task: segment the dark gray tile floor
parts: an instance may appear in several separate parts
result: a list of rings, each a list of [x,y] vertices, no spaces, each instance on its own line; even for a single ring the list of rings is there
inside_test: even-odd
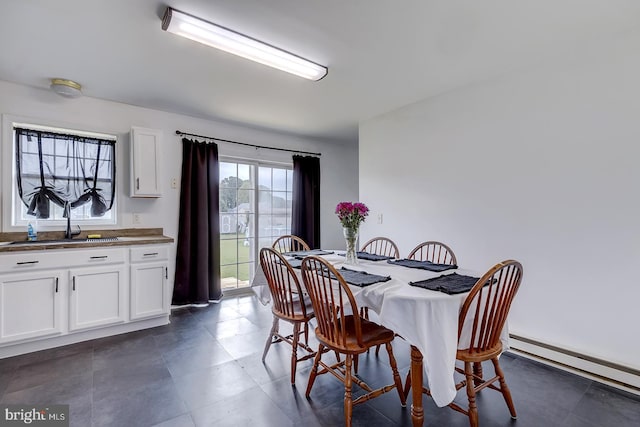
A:
[[[5,403],[38,404],[70,404],[71,425],[85,427],[115,426],[120,427],[148,426],[167,427],[216,426],[337,426],[343,424],[343,387],[334,377],[325,374],[317,379],[309,400],[304,395],[311,361],[299,363],[295,388],[289,382],[289,347],[283,344],[273,345],[263,365],[261,355],[271,323],[271,312],[252,296],[230,297],[211,307],[176,310],[172,314],[170,325],[0,360],[0,402]],[[501,395],[490,390],[483,391],[478,399],[481,426],[540,427],[611,427],[640,426],[640,397],[510,354],[505,354],[501,359],[519,416],[516,421],[511,420]],[[397,394],[391,392],[354,408],[353,426],[411,426],[410,408],[401,408]],[[386,354],[377,358],[371,353],[361,357],[359,375],[375,386],[392,382]],[[426,426],[468,426],[468,418],[447,408],[439,408],[424,396]],[[403,380],[409,367],[409,346],[400,339],[395,339],[394,350]]]

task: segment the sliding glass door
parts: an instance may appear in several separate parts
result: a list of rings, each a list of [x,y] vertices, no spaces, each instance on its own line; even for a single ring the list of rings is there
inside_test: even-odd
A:
[[[264,164],[257,162],[237,161],[229,159],[220,161],[220,187],[221,277],[223,290],[236,289],[249,286],[257,265],[258,253],[261,247],[270,246],[279,235],[290,234],[291,220],[291,212],[292,168],[281,165]]]

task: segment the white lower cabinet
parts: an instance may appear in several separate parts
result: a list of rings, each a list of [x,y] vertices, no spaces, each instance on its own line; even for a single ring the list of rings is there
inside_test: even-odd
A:
[[[131,249],[130,284],[130,316],[132,320],[164,315],[169,313],[170,306],[167,286],[168,272],[167,260],[168,255],[166,247],[151,246],[149,247]]]
[[[0,275],[0,343],[57,335],[62,332],[61,284],[66,278],[65,272],[56,270],[57,271],[27,272],[21,274],[5,275]]]
[[[166,262],[162,263],[151,263],[153,264],[131,266],[131,310],[130,315],[132,320],[168,314],[169,306],[168,296],[166,290],[167,266]]]
[[[71,282],[69,312],[69,330],[74,331],[121,323],[126,320],[126,288],[127,280],[124,266],[107,266],[95,268],[81,268],[70,270],[70,278]]]
[[[142,245],[130,248],[120,247],[93,248],[81,250],[69,249],[38,251],[25,251],[0,254],[0,358],[54,346],[156,326],[168,323],[170,310],[170,293],[168,289],[168,245]]]

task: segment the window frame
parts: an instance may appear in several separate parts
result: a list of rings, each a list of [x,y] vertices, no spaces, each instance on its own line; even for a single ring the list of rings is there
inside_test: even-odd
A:
[[[259,227],[259,219],[260,215],[259,200],[260,195],[259,184],[259,167],[265,167],[288,170],[293,173],[293,162],[287,162],[268,160],[260,160],[235,156],[223,155],[219,155],[219,163],[233,163],[253,166],[254,169],[252,178],[254,179],[253,200],[252,202],[255,207],[252,235],[254,243],[248,264],[253,264],[256,269],[259,262],[259,252],[262,246],[260,246]],[[236,288],[226,289],[226,291],[240,291],[249,287],[240,287],[236,285]],[[250,267],[249,278],[249,283],[253,278],[254,272]],[[270,193],[274,193],[273,188]],[[238,236],[235,240],[240,240]],[[291,215],[288,217],[291,219]]]
[[[87,130],[75,124],[28,117],[22,117],[2,114],[2,193],[11,197],[2,197],[2,231],[20,231],[25,229],[29,223],[36,223],[36,218],[21,219],[21,212],[23,204],[18,194],[16,182],[15,143],[15,136],[14,127],[24,127],[32,129],[64,133],[75,135],[96,137],[115,140],[117,147],[120,139],[118,133],[103,129]],[[102,228],[116,228],[119,223],[120,213],[118,200],[122,194],[119,190],[121,183],[121,176],[118,165],[122,163],[120,159],[119,149],[116,147],[114,159],[116,163],[116,184],[112,209],[112,218],[72,219],[72,224],[82,227],[98,226]],[[67,219],[38,219],[37,224],[39,231],[58,231],[66,227]]]

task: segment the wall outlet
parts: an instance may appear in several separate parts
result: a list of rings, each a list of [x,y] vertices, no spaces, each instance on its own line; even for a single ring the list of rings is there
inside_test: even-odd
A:
[[[171,188],[173,189],[177,189],[177,178],[172,178],[171,183]]]
[[[378,224],[382,224],[383,222],[383,214],[381,213],[380,212],[377,216],[377,222]]]
[[[142,222],[141,216],[143,216],[139,213],[133,213],[132,216],[132,223],[135,225],[140,225]]]

